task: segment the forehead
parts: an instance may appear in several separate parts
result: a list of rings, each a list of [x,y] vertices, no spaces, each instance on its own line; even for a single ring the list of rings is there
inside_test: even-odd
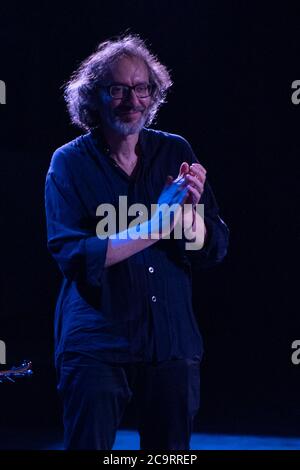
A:
[[[132,84],[140,82],[144,82],[149,80],[149,74],[148,69],[145,63],[141,59],[132,57],[122,57],[110,66],[110,78],[115,82],[127,84]]]

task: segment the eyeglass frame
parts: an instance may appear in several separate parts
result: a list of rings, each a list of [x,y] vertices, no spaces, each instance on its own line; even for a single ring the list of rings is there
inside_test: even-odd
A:
[[[105,89],[108,93],[112,99],[123,99],[128,97],[129,96],[129,92],[134,91],[137,98],[143,99],[152,96],[153,93],[156,87],[157,86],[153,83],[143,83],[143,82],[137,84],[133,86],[127,85],[120,83],[113,83],[107,86],[101,85],[101,88]],[[114,86],[120,86],[126,89],[125,94],[125,95],[119,98],[112,96],[110,89]],[[150,87],[150,92],[147,96],[139,97],[136,93],[135,88],[142,85],[147,85],[147,87]]]

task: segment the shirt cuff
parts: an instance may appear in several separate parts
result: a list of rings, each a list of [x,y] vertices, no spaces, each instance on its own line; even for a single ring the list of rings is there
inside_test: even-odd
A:
[[[85,240],[86,262],[86,279],[87,283],[96,286],[100,286],[102,281],[103,272],[104,272],[106,256],[108,244],[108,238],[104,239],[100,239],[97,237],[90,237]]]

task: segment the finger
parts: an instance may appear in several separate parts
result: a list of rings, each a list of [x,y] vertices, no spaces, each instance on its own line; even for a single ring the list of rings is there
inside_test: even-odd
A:
[[[196,177],[196,178],[204,184],[205,180],[206,180],[206,176],[203,172],[199,172],[199,170],[196,174],[196,172],[191,170],[189,174],[192,176]]]
[[[189,185],[193,186],[199,189],[199,191],[203,191],[204,181],[200,180],[199,177],[190,175],[191,174],[187,174],[185,177],[185,178]]]
[[[187,162],[183,162],[180,167],[178,177],[177,176],[176,181],[177,179],[181,179],[187,172],[188,174],[190,167],[189,169],[189,164]]]
[[[179,174],[183,176],[184,174],[188,173],[190,168],[188,163],[187,162],[183,162],[180,167]]]
[[[179,192],[175,194],[174,198],[172,200],[172,204],[177,204],[175,203],[183,204],[186,199],[188,196],[188,186],[184,186]]]
[[[192,194],[193,204],[194,204],[198,203],[201,198],[202,193],[196,188],[192,186],[188,185],[187,187],[190,194]]]
[[[186,187],[188,183],[187,182],[184,176],[179,179],[177,179],[173,181],[173,184],[176,191],[180,191],[185,187]]]
[[[175,193],[178,189],[178,185],[179,187],[182,183],[183,182],[178,182],[170,175],[168,175],[165,183],[164,190],[171,191],[171,195],[174,191]]]
[[[200,166],[197,166],[193,164],[190,168],[190,172],[197,174],[200,174],[206,176],[207,172],[204,168],[199,165]]]
[[[165,185],[165,187],[167,187],[171,185],[173,181],[173,177],[169,175],[168,174],[167,179]]]
[[[205,173],[206,175],[207,171],[204,166],[199,163],[193,163],[190,165],[190,169],[195,169],[197,172],[197,170]]]
[[[181,178],[181,179],[177,181],[175,180],[171,181],[169,178],[170,184],[166,183],[164,190],[166,195],[165,197],[171,202],[175,196],[181,192],[187,185],[187,181],[186,183],[185,178]]]

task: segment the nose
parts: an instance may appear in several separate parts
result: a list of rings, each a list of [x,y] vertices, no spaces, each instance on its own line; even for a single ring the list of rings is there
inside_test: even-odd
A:
[[[138,105],[139,103],[139,99],[136,95],[133,89],[129,89],[128,93],[127,94],[123,99],[124,102],[129,103],[134,106]]]

